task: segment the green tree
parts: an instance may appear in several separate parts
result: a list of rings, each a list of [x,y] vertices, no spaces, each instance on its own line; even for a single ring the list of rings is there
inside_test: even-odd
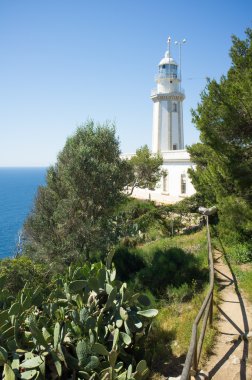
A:
[[[132,174],[128,185],[130,189],[129,195],[131,195],[136,187],[141,188],[147,188],[153,190],[156,184],[159,180],[161,178],[162,172],[161,166],[163,162],[162,156],[158,154],[156,155],[152,155],[147,145],[144,146],[136,150],[136,154],[128,161],[130,165]]]
[[[33,210],[27,219],[24,226],[25,239],[24,252],[33,257],[44,260],[56,260],[67,263],[81,255],[89,259],[91,252],[106,250],[114,239],[111,232],[111,218],[116,207],[120,202],[123,196],[122,191],[126,183],[129,173],[129,166],[128,162],[120,158],[119,142],[115,135],[115,127],[109,124],[95,126],[91,120],[77,130],[76,133],[68,139],[63,150],[59,153],[57,163],[47,171],[46,186],[40,187]]]
[[[230,51],[231,65],[226,76],[222,76],[219,82],[215,80],[208,80],[207,86],[201,96],[201,102],[193,113],[193,120],[196,126],[200,131],[200,138],[201,142],[188,148],[192,161],[197,164],[196,170],[190,171],[193,183],[196,189],[204,196],[206,203],[217,202],[221,208],[226,197],[232,196],[237,198],[236,206],[240,208],[239,203],[243,208],[245,203],[247,208],[251,208],[252,200],[252,29],[247,29],[245,41],[233,36],[232,40],[233,44]],[[230,208],[224,207],[221,220],[227,219]]]

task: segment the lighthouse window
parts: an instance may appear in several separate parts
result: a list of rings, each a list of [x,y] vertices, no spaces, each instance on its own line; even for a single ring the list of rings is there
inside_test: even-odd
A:
[[[162,181],[163,183],[163,187],[162,185],[163,189],[163,192],[168,192],[168,172],[165,172],[163,175],[163,179],[162,177],[163,181]]]
[[[177,104],[175,103],[173,103],[172,110],[173,112],[177,112]]]
[[[185,174],[181,174],[181,194],[186,194],[186,176]]]

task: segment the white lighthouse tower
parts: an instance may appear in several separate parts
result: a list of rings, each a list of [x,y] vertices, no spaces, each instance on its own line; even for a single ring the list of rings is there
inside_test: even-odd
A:
[[[168,44],[168,49],[158,65],[158,73],[156,76],[155,80],[157,84],[157,88],[152,91],[151,99],[153,100],[153,125],[152,148],[152,152],[155,153],[159,152],[161,153],[173,150],[180,150],[184,149],[183,117],[183,101],[185,97],[184,93],[181,89],[181,69],[178,73],[178,65],[175,60],[171,57],[170,48],[171,38],[169,37],[167,42]]]
[[[168,41],[168,48],[158,66],[158,72],[155,79],[157,85],[155,90],[152,91],[151,98],[153,102],[153,120],[152,143],[152,153],[161,155],[163,159],[162,170],[163,168],[163,174],[161,179],[154,190],[144,189],[134,189],[134,195],[138,198],[143,198],[155,200],[159,202],[172,203],[194,194],[195,190],[188,174],[188,169],[196,166],[191,162],[189,153],[184,148],[183,113],[183,101],[185,98],[184,92],[181,88],[181,44],[186,41],[174,42],[179,45],[179,66],[172,57],[170,50],[171,40],[169,36]],[[134,155],[124,155],[125,158],[129,158]]]

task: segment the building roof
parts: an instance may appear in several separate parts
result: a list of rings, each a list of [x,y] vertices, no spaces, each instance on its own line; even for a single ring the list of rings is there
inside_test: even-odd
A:
[[[173,64],[178,66],[178,65],[175,60],[171,57],[168,51],[167,52],[166,50],[165,55],[162,59],[159,64],[159,66],[167,64]]]

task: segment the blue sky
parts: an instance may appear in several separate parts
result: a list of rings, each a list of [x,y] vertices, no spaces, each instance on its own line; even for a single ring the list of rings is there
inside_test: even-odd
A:
[[[151,89],[155,87],[154,76],[157,70],[157,66],[165,51],[167,38],[169,34],[174,41],[186,38],[187,42],[182,49],[182,86],[185,90],[184,115],[185,143],[189,145],[198,140],[198,134],[191,122],[190,108],[195,108],[200,99],[200,93],[204,88],[207,77],[219,79],[221,75],[226,73],[230,65],[228,53],[231,43],[232,33],[244,39],[244,30],[248,27],[252,27],[252,2],[248,0],[237,1],[229,0],[182,1],[138,0],[53,0],[0,0],[0,166],[48,166],[56,161],[57,153],[63,148],[66,138],[75,132],[76,127],[90,118],[100,122],[110,120],[116,122],[122,152],[132,152],[143,144],[151,145],[152,113]],[[178,61],[178,48],[172,44],[172,54]]]

